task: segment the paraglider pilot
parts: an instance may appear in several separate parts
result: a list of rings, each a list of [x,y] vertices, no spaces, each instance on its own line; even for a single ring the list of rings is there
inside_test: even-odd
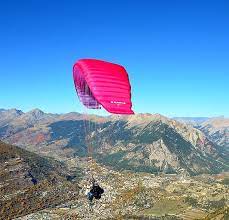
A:
[[[102,194],[104,193],[104,189],[101,188],[97,182],[93,181],[92,184],[92,185],[89,192],[87,194],[88,199],[91,203],[93,201],[93,197],[94,198],[98,200],[100,199]]]

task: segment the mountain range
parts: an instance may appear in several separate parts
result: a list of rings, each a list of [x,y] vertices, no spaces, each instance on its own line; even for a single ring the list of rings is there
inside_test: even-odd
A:
[[[57,114],[45,113],[38,108],[26,113],[16,109],[0,109],[0,139],[11,144],[14,144],[33,152],[60,160],[73,157],[80,157],[93,156],[98,162],[117,169],[125,169],[153,173],[177,173],[184,172],[191,175],[195,175],[203,173],[217,173],[229,170],[228,155],[228,119],[225,118],[217,119],[202,118],[197,120],[184,118],[170,119],[158,114],[137,114],[129,116],[113,116],[105,117],[94,115],[86,115],[78,113]]]
[[[186,117],[174,118],[174,119],[179,121],[183,123],[189,124],[200,130],[211,140],[221,146],[224,146],[228,151],[229,145],[229,119],[222,116],[220,117],[209,118],[205,117],[193,118]]]

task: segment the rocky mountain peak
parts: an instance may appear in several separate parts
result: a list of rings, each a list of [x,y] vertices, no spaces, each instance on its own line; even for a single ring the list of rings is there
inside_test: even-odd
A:
[[[28,115],[30,115],[34,117],[39,118],[45,114],[44,112],[37,108],[34,109],[26,113]]]
[[[8,123],[8,122],[17,118],[24,114],[21,110],[14,109],[4,110],[6,109],[1,109],[0,112],[0,117],[1,119],[0,124],[3,123]]]
[[[11,109],[7,110],[9,111],[6,110],[8,113],[9,114],[16,116],[19,116],[23,114],[24,113],[20,110],[13,108]]]
[[[158,122],[162,122],[167,124],[169,123],[169,119],[164,116],[163,116],[159,114],[140,113],[138,114],[132,115],[127,117],[126,119],[128,122],[129,126],[145,126],[152,122],[154,123]]]
[[[39,109],[34,109],[30,111],[25,113],[19,117],[17,118],[16,119],[14,122],[15,123],[18,125],[20,124],[24,126],[24,125],[28,126],[26,125],[31,125],[40,121],[41,120],[45,119],[47,116],[48,118],[48,114],[45,113]]]
[[[211,126],[211,127],[216,128],[222,128],[229,127],[229,118],[219,117],[217,118],[213,118],[203,123],[202,126],[212,125]]]

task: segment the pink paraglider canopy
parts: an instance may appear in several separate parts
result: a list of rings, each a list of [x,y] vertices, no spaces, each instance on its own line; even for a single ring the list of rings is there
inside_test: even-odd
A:
[[[76,90],[80,100],[83,104],[85,106],[90,109],[99,109],[102,105],[109,113],[122,114],[135,114],[132,110],[131,93],[131,88],[127,72],[126,72],[125,68],[120,65],[100,60],[92,59],[82,59],[77,61],[73,67],[73,76]]]

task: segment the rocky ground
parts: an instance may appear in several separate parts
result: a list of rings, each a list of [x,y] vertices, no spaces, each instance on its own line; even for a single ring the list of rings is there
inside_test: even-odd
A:
[[[229,193],[227,182],[228,174],[214,175],[205,175],[193,177],[182,175],[169,175],[161,174],[157,176],[145,173],[133,173],[126,171],[115,171],[103,166],[91,162],[72,159],[66,162],[71,169],[80,165],[85,174],[79,182],[80,192],[78,197],[53,208],[48,208],[17,219],[19,220],[54,219],[128,219],[204,219],[208,219],[208,215],[224,208],[222,216],[228,216],[227,212]],[[86,186],[89,184],[89,180],[91,175],[96,179],[105,190],[104,194],[100,200],[94,202],[91,208],[85,195]]]

